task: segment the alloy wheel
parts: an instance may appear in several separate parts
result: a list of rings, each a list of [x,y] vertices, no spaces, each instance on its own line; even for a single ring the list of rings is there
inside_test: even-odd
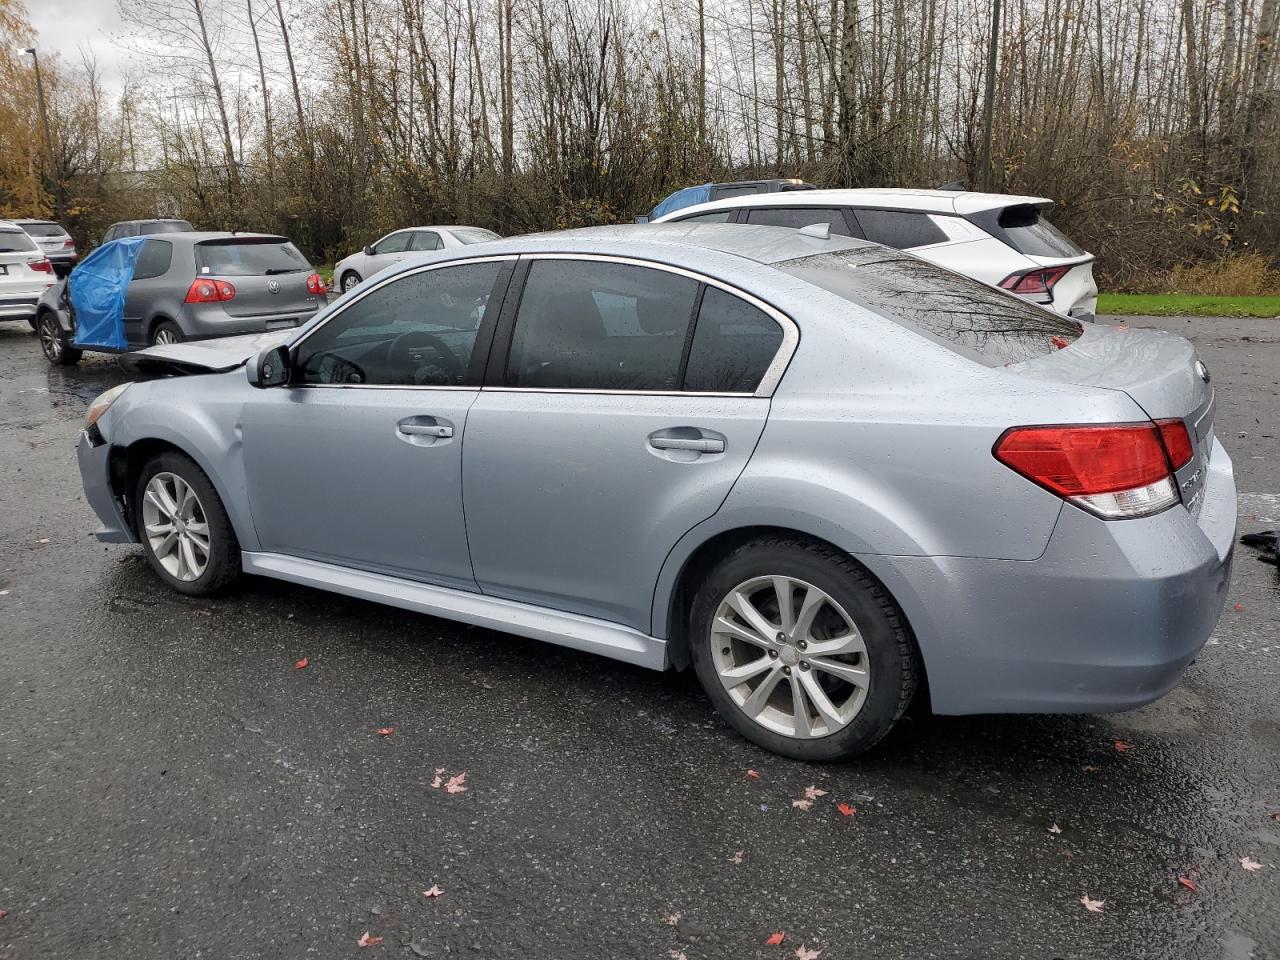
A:
[[[146,486],[142,506],[142,517],[146,537],[156,559],[167,572],[177,580],[188,582],[198,579],[207,568],[210,552],[210,533],[206,515],[195,490],[181,476],[168,472],[161,472],[152,477]]]
[[[348,273],[342,277],[342,288],[343,292],[347,292],[357,286],[360,281],[358,277],[352,273]]]
[[[167,328],[163,328],[154,333],[154,345],[164,345],[173,344],[178,342],[177,338],[173,331]]]
[[[784,576],[763,576],[741,583],[722,598],[712,622],[709,639],[715,671],[731,699],[752,721],[777,734],[800,739],[830,736],[852,723],[866,701],[871,679],[866,644],[854,621],[834,599],[818,587],[801,580]]]
[[[41,318],[38,332],[42,350],[47,360],[53,364],[59,363],[63,353],[63,343],[61,334],[56,321],[52,316],[47,314]]]

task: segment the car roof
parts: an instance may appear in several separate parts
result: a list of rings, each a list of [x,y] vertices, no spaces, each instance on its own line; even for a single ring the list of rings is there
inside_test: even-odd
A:
[[[111,226],[136,223],[161,222],[189,222],[182,218],[152,217],[129,219],[115,222]]]
[[[897,188],[849,188],[806,190],[744,195],[690,206],[674,212],[668,216],[686,216],[693,212],[703,212],[728,208],[784,205],[791,206],[827,206],[882,207],[917,210],[924,212],[968,214],[1015,205],[1052,205],[1053,201],[1042,197],[975,192]]]
[[[279,235],[248,232],[206,231],[181,231],[156,234],[141,234],[147,238],[162,239],[166,241],[193,244],[212,240],[229,239],[265,239],[289,243],[288,238]]]
[[[61,227],[61,225],[55,221],[46,219],[32,218],[16,218],[9,222],[20,225],[25,224],[41,224],[52,225]]]

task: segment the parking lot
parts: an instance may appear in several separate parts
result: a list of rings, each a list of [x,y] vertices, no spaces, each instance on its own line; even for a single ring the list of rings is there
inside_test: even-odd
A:
[[[688,675],[652,673],[582,654],[269,580],[249,580],[216,601],[186,599],[162,586],[136,548],[99,545],[72,449],[88,402],[124,377],[112,358],[89,355],[79,368],[49,368],[26,324],[0,324],[0,959],[379,956],[530,958],[788,958],[821,950],[821,958],[1264,958],[1280,956],[1280,587],[1276,569],[1238,547],[1231,597],[1212,641],[1172,695],[1135,713],[1106,716],[912,718],[864,760],[844,765],[806,765],[767,754],[731,734]],[[1130,320],[1191,336],[1214,375],[1218,434],[1235,461],[1241,532],[1280,526],[1280,320]],[[792,804],[816,786],[809,810]]]

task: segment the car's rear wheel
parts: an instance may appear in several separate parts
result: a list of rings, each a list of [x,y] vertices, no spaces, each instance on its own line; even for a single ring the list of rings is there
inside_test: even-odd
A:
[[[916,691],[919,669],[918,654],[903,615],[882,587],[855,561],[830,547],[801,539],[765,538],[747,544],[732,552],[706,577],[695,595],[690,618],[690,646],[695,669],[706,692],[726,719],[748,739],[772,751],[798,759],[825,760],[854,756],[882,740],[902,715]]]
[[[355,271],[346,271],[341,278],[341,289],[343,293],[348,292],[360,283],[363,278]]]
[[[153,345],[163,345],[183,342],[185,338],[180,328],[171,321],[163,321],[155,326],[152,331],[151,341]]]
[[[55,315],[50,312],[45,312],[37,319],[36,328],[44,356],[51,365],[60,366],[73,366],[81,360],[82,351],[70,345],[60,327]]]
[[[165,582],[182,593],[198,596],[213,594],[234,580],[240,573],[240,548],[224,506],[206,475],[191,459],[180,453],[166,452],[150,460],[141,471],[135,490],[135,523],[148,561]]]

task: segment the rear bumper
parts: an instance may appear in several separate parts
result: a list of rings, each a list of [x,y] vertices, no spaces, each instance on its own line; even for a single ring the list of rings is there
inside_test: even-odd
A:
[[[260,316],[240,317],[230,315],[218,304],[187,305],[179,319],[179,324],[188,339],[202,339],[265,332],[296,327],[310,320],[322,304],[318,303],[303,309]]]
[[[1236,499],[1231,460],[1216,441],[1199,518],[1178,506],[1144,519],[1106,522],[1067,505],[1043,555],[1033,562],[963,558],[863,557],[897,597],[916,632],[924,658],[934,711],[946,714],[1072,712],[1107,712],[1136,708],[1161,697],[1173,688],[1211,635],[1227,597],[1235,539]]]
[[[103,442],[95,445],[88,432],[82,431],[77,443],[77,455],[86,501],[94,511],[102,525],[94,533],[100,541],[117,543],[136,542],[136,537],[126,521],[120,505],[111,488],[109,466],[111,448],[109,443]]]
[[[17,319],[26,319],[34,316],[39,299],[40,294],[22,295],[0,296],[0,320]]]

